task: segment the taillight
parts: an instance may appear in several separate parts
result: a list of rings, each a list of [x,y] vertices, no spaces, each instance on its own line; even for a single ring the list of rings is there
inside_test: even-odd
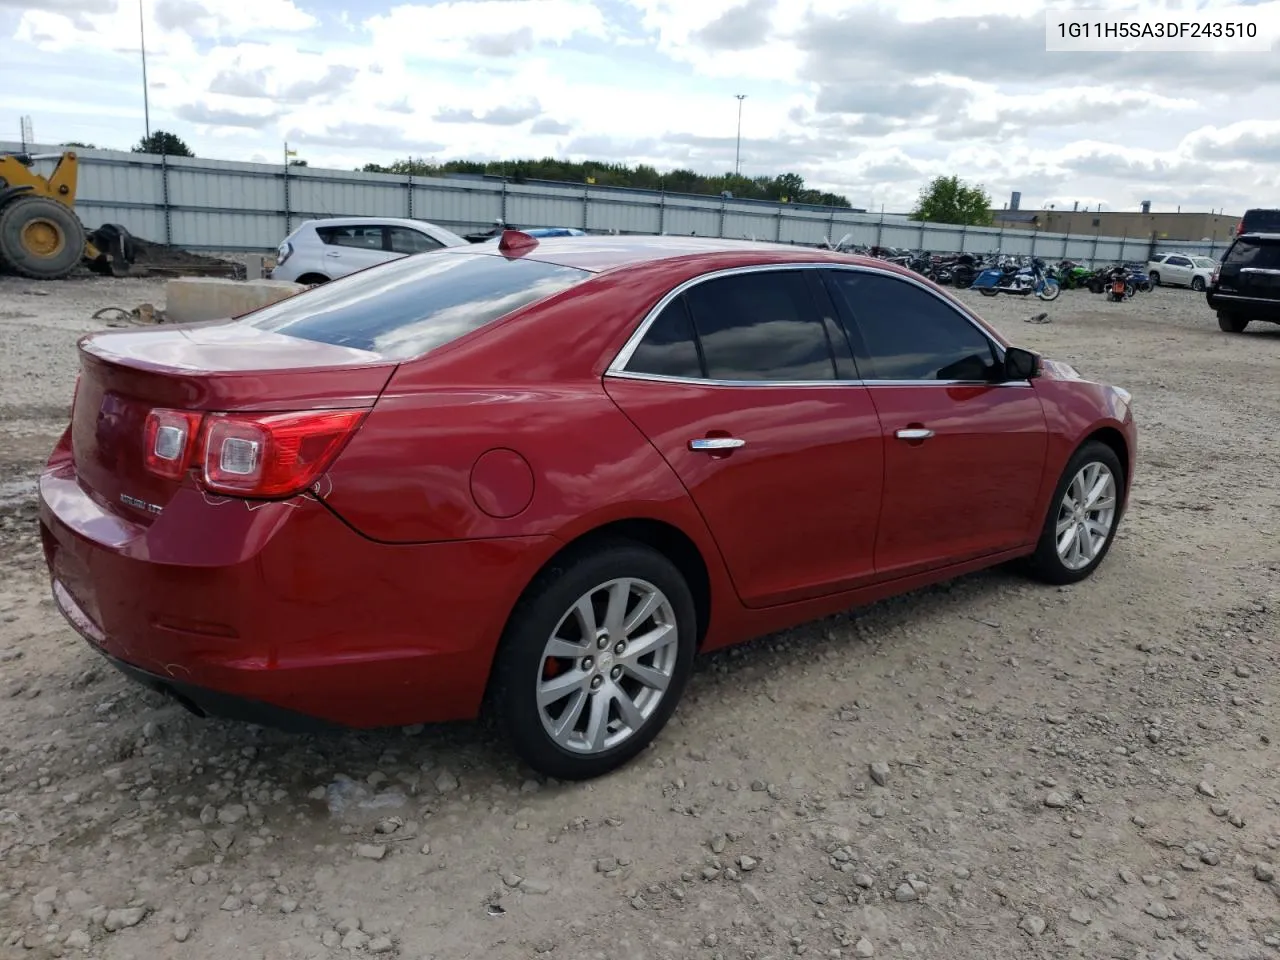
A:
[[[1237,223],[1236,234],[1239,235],[1244,233],[1245,224],[1243,219]]]
[[[192,442],[198,431],[202,414],[196,412],[164,409],[154,409],[148,415],[145,427],[145,463],[148,470],[155,475],[169,479],[179,479],[189,466]]]
[[[1221,267],[1216,265],[1212,273],[1210,283],[1216,285],[1219,280]]]
[[[307,489],[323,474],[365,416],[365,410],[326,410],[255,415],[211,414],[205,422],[200,443],[203,485],[211,491],[239,496],[270,498],[293,496]]]

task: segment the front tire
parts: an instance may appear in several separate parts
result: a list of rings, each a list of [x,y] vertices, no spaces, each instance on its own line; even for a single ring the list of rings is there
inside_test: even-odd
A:
[[[1192,281],[1191,286],[1192,290],[1199,293],[1204,292],[1206,284],[1204,278],[1199,276],[1195,276]]]
[[[614,541],[558,563],[538,578],[512,614],[495,662],[492,696],[497,716],[517,755],[535,771],[562,780],[586,780],[622,767],[648,745],[667,722],[687,685],[695,652],[697,623],[692,592],[679,570],[662,553],[632,541]]]
[[[1083,445],[1069,460],[1054,494],[1037,547],[1030,564],[1032,575],[1045,582],[1056,585],[1076,583],[1090,576],[1102,562],[1111,547],[1121,515],[1121,498],[1125,482],[1124,471],[1116,452],[1099,441],[1090,441]]]
[[[1046,280],[1037,295],[1042,301],[1051,301],[1056,300],[1061,291],[1060,285],[1055,280]]]
[[[1159,286],[1161,282],[1160,279],[1160,275],[1158,271],[1152,271],[1149,275],[1150,282],[1154,286]]]
[[[0,209],[0,262],[19,275],[30,279],[51,280],[67,277],[80,263],[85,254],[86,232],[75,213],[59,202],[45,197],[22,196]]]
[[[982,296],[993,297],[997,296],[999,292],[997,289],[984,287],[985,288],[979,288]]]

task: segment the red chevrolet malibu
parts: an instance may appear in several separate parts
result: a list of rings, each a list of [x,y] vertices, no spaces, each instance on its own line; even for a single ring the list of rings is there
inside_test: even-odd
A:
[[[366,727],[468,718],[491,706],[528,764],[558,778],[590,778],[625,763],[654,737],[677,705],[696,654],[1016,558],[1042,580],[1062,585],[1089,576],[1106,556],[1128,498],[1137,441],[1129,394],[1009,344],[958,301],[916,275],[877,261],[810,249],[698,238],[624,237],[538,240],[512,231],[498,244],[450,248],[372,268],[231,321],[95,334],[84,339],[72,420],[39,480],[41,529],[56,602],[73,627],[123,671],[199,712],[282,726],[316,723]]]

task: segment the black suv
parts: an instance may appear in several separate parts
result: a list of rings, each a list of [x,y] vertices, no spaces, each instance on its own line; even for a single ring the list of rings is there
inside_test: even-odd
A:
[[[1241,333],[1251,321],[1280,323],[1280,233],[1245,233],[1236,237],[1224,255],[1221,265],[1214,270],[1206,296],[1210,308],[1216,311],[1220,327],[1224,332]]]

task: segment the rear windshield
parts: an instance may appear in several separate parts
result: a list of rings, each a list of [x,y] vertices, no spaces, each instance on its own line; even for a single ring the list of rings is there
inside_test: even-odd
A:
[[[1260,209],[1247,210],[1243,218],[1244,232],[1275,232],[1280,231],[1280,209]]]
[[[313,341],[375,352],[391,359],[404,360],[418,357],[529,304],[569,288],[591,276],[587,271],[530,260],[491,255],[426,253],[389,262],[315,288],[245,316],[240,324]]]
[[[1280,267],[1280,242],[1272,240],[1263,240],[1239,238],[1228,251],[1224,262],[1234,266],[1276,269]]]

